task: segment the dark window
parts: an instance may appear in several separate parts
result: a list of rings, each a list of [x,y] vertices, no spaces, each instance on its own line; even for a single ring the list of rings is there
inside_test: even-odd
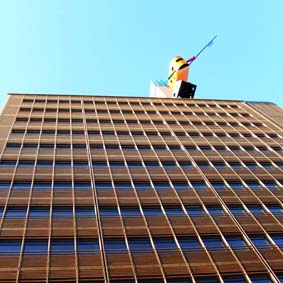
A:
[[[101,216],[104,217],[104,216],[109,217],[114,217],[119,216],[118,210],[116,206],[101,206],[100,208],[99,206],[99,211]]]
[[[66,168],[67,167],[71,167],[71,161],[57,161],[59,160],[55,161],[55,166],[58,167]]]
[[[99,250],[99,243],[97,239],[77,239],[77,245],[78,255],[81,256],[86,255],[90,255],[95,252],[98,252]]]
[[[73,166],[76,167],[80,168],[81,167],[88,167],[88,161],[73,161]]]
[[[242,164],[239,162],[228,162],[228,163],[234,170],[241,169],[242,168]]]
[[[52,188],[52,182],[36,181],[34,181],[33,186],[33,190],[36,191],[44,190],[48,190]]]
[[[263,182],[266,187],[271,190],[274,190],[278,188],[277,183],[270,181],[265,181]]]
[[[74,250],[74,244],[73,240],[67,239],[62,240],[57,239],[53,239],[52,241],[51,239],[51,255],[55,255],[58,256],[63,255],[61,256],[73,254]]]
[[[27,209],[26,207],[8,207],[6,211],[6,218],[17,219],[22,219],[26,217],[26,213]]]
[[[173,184],[174,189],[178,192],[179,191],[184,191],[188,190],[189,186],[187,182],[172,182]]]
[[[142,162],[138,161],[127,161],[127,164],[130,169],[134,169],[143,168],[143,166]]]
[[[141,216],[141,213],[139,207],[135,206],[120,206],[120,208],[122,216],[127,216],[131,217],[136,216]]]
[[[3,256],[17,256],[20,254],[21,246],[21,241],[19,240],[0,240],[0,255]]]
[[[42,167],[49,167],[53,166],[53,161],[49,160],[37,160],[37,166]]]
[[[10,188],[10,181],[2,181],[1,179],[0,184],[0,190],[6,190]]]
[[[133,189],[131,183],[129,182],[123,181],[125,182],[121,181],[115,181],[114,184],[115,188],[117,191],[124,190],[131,190]]]
[[[260,189],[260,184],[257,182],[251,181],[247,181],[246,183],[251,190],[256,190]]]
[[[225,236],[226,239],[232,249],[242,250],[246,250],[247,248],[247,246],[243,238],[241,237],[243,236],[238,236],[234,235],[236,236],[232,235],[234,236]]]
[[[240,182],[229,182],[229,186],[234,190],[236,191],[237,190],[241,190],[243,187],[242,183]]]
[[[247,282],[244,276],[240,275],[236,275],[238,276],[222,276],[222,278],[224,282],[225,283],[245,283]]]
[[[282,249],[283,247],[283,234],[271,234],[271,237],[274,242]]]
[[[229,205],[228,207],[232,214],[236,216],[242,216],[246,215],[246,213],[244,209],[241,205]]]
[[[257,169],[258,168],[257,163],[253,162],[245,162],[244,164],[251,170]]]
[[[76,206],[76,211],[75,209],[76,217],[77,218],[90,218],[95,216],[95,212],[94,207],[90,206]]]
[[[256,216],[257,215],[264,215],[265,213],[265,212],[262,206],[261,205],[251,204],[246,206],[248,207],[248,208],[252,214]]]
[[[227,165],[223,162],[212,162],[213,165],[216,169],[221,170],[225,168],[226,166]]]
[[[149,170],[152,169],[156,168],[160,168],[160,166],[158,162],[156,161],[144,161],[145,165]]]
[[[173,216],[171,215],[178,216],[183,216],[184,214],[184,213],[181,206],[173,205],[175,206],[170,205],[172,206],[164,206],[165,211],[168,216]]]
[[[54,190],[71,190],[72,188],[72,182],[64,181],[66,182],[60,181],[55,181],[54,184]]]
[[[112,184],[111,182],[103,181],[97,181],[96,180],[95,185],[96,190],[109,190],[113,189]]]
[[[151,182],[139,182],[135,181],[134,184],[136,190],[138,191],[142,191],[151,189],[152,187],[150,183]]]
[[[220,205],[210,205],[212,206],[207,206],[207,209],[212,216],[216,216],[217,217],[221,216],[225,216],[225,213],[223,209]]]
[[[276,204],[268,204],[266,205],[267,207],[273,215],[279,216],[283,215],[283,210],[281,206]]]
[[[152,249],[152,246],[149,239],[145,238],[129,238],[128,240],[129,246],[131,251],[143,251]]]
[[[224,248],[224,244],[219,236],[203,236],[202,239],[205,245],[209,251],[215,251],[222,250]]]
[[[119,239],[109,238],[108,240],[108,238],[104,240],[104,244],[106,252],[111,253],[126,251],[126,247],[125,240],[123,239]]]
[[[145,216],[159,216],[163,215],[162,211],[160,207],[161,206],[143,206],[143,209],[142,207]]]
[[[162,182],[158,182],[154,181],[153,183],[156,190],[167,190],[171,188],[170,184],[167,182],[166,181]]]
[[[52,215],[54,219],[71,219],[73,216],[73,207],[69,207],[65,206],[67,207],[53,207]]]
[[[182,168],[183,169],[191,169],[192,167],[192,163],[189,161],[180,161],[178,162],[179,164]]]
[[[92,188],[91,183],[92,182],[84,181],[86,182],[81,182],[75,181],[74,184],[74,188],[76,191],[83,190],[81,191],[86,190],[90,190]]]
[[[16,165],[16,161],[5,160],[1,160],[0,163],[0,168],[2,167],[6,168],[7,167],[15,167]]]
[[[250,237],[254,245],[260,250],[270,249],[271,248],[270,245],[269,241],[266,239],[265,235],[250,235]]]
[[[158,251],[159,252],[165,251],[165,253],[167,249],[176,249],[176,244],[173,238],[166,237],[168,238],[153,238],[154,243],[156,248]]]
[[[211,182],[211,183],[213,187],[216,191],[222,191],[226,190],[226,187],[224,183],[222,182]]]
[[[207,186],[205,182],[192,181],[191,183],[193,187],[196,191],[202,191],[207,190]]]
[[[48,219],[50,214],[50,208],[48,207],[42,207],[38,206],[40,207],[31,207],[29,211],[29,218],[34,219]]]
[[[30,189],[31,185],[31,182],[27,181],[14,181],[13,186],[12,184],[12,189],[15,190],[25,190]]]
[[[270,283],[272,282],[269,277],[268,275],[251,275],[249,276],[252,282],[253,283]]]
[[[26,240],[24,246],[24,256],[33,255],[47,255],[48,247],[48,240]]]
[[[113,168],[111,169],[118,168],[120,169],[125,168],[125,163],[122,161],[109,161],[110,168],[111,167]]]
[[[195,250],[200,250],[201,248],[200,244],[197,238],[198,237],[190,236],[182,237],[184,236],[180,237],[178,237],[178,241],[182,250],[184,251]]]
[[[204,210],[203,210],[202,206],[198,205],[188,205],[185,207],[187,212],[191,217],[195,217],[204,216],[205,214]]]

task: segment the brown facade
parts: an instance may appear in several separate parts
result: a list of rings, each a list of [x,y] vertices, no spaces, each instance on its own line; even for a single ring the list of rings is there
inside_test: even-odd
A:
[[[283,282],[283,158],[283,130],[279,123],[282,112],[279,107],[269,104],[255,104],[239,101],[193,100],[148,98],[50,95],[29,95],[11,94],[3,110],[0,119],[0,282],[117,282],[156,283],[191,282],[195,283],[214,282]]]

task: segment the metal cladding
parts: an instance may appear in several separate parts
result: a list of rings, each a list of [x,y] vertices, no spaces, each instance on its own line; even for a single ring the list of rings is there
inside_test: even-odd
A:
[[[0,282],[77,282],[145,283],[282,282],[283,270],[282,233],[283,213],[283,129],[279,122],[283,117],[283,111],[274,104],[238,101],[162,98],[89,96],[10,94],[0,118]]]

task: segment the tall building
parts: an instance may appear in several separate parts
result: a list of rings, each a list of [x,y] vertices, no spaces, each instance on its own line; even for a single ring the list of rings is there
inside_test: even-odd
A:
[[[153,283],[236,283],[283,282],[283,150],[283,111],[275,104],[237,101],[159,98],[10,94],[0,116],[0,282],[70,282]]]

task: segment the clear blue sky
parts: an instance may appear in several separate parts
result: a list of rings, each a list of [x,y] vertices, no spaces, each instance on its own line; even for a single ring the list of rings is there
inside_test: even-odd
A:
[[[169,61],[176,55],[180,55],[187,59],[193,55],[217,33],[218,37],[214,44],[191,66],[190,81],[198,85],[196,97],[201,98],[236,99],[274,102],[283,107],[282,93],[283,89],[282,69],[283,65],[283,38],[282,34],[283,22],[283,0],[239,0],[235,1],[219,0],[206,0],[202,1],[184,0],[172,1],[164,0],[0,0],[0,104],[2,104],[8,92],[37,93],[91,94],[110,95],[149,96],[149,80],[154,79],[166,79]]]

